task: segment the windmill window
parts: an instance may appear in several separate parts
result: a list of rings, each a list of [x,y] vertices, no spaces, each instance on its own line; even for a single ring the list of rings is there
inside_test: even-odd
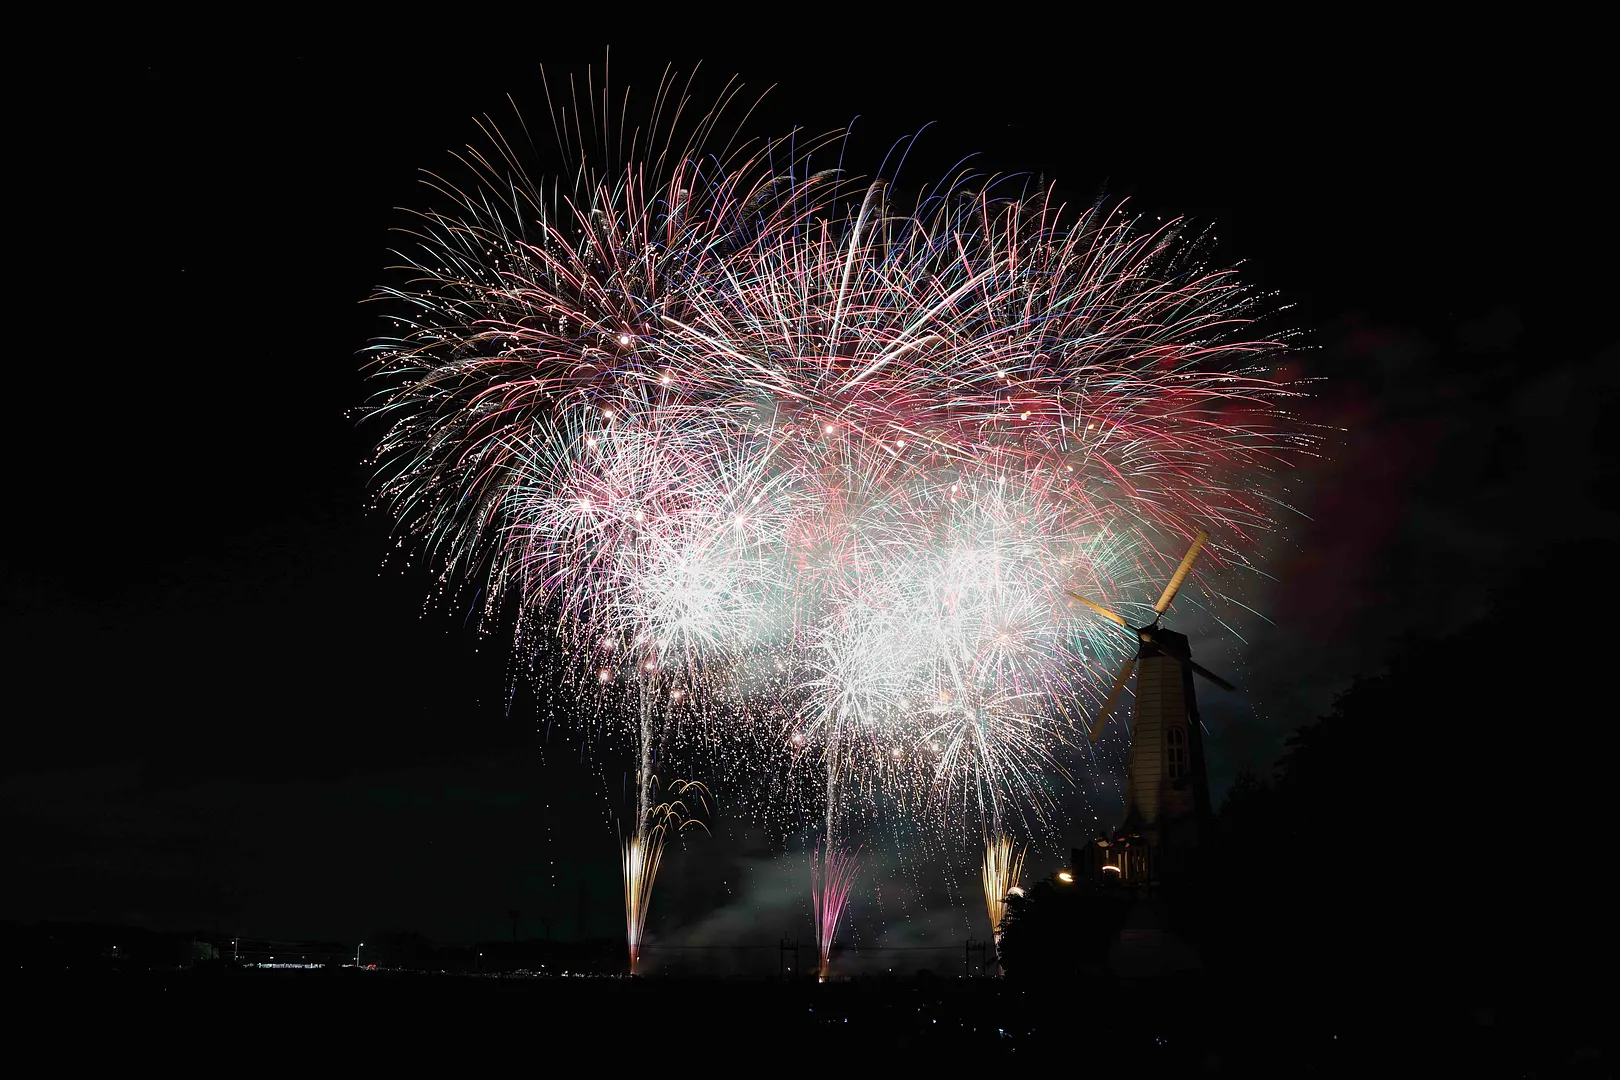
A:
[[[1168,730],[1166,735],[1167,745],[1168,773],[1170,780],[1180,779],[1186,775],[1187,768],[1185,738],[1182,729],[1173,727]]]

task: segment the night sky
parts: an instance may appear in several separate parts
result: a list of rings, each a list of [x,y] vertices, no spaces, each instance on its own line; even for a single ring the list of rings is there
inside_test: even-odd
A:
[[[382,569],[388,524],[366,512],[360,355],[379,314],[361,303],[381,278],[398,207],[423,203],[417,172],[477,136],[473,115],[544,112],[537,66],[578,71],[603,57],[603,35],[496,33],[495,48],[442,49],[436,41],[216,49],[165,45],[65,58],[40,77],[51,104],[27,120],[26,198],[13,207],[50,250],[12,295],[43,294],[45,317],[11,309],[39,338],[10,359],[14,458],[2,605],[8,746],[0,785],[8,869],[0,918],[78,920],[348,941],[391,928],[451,941],[509,936],[508,908],[522,908],[524,936],[622,933],[617,854],[607,809],[618,804],[623,762],[581,754],[562,727],[546,739],[527,696],[508,705],[505,637],[478,638],[464,611],[425,607],[426,576]],[[1614,510],[1597,499],[1610,477],[1615,355],[1603,273],[1612,210],[1593,78],[1575,61],[1551,78],[1500,58],[1500,43],[1457,39],[1372,44],[1345,30],[1330,52],[1258,44],[1162,50],[1137,30],[1049,63],[1029,54],[1053,28],[966,53],[806,40],[787,47],[728,41],[612,45],[613,83],[651,90],[667,61],[685,72],[701,59],[700,96],[735,74],[768,97],[749,130],[854,128],[868,174],[895,140],[932,123],[906,168],[920,181],[976,151],[984,168],[1045,173],[1074,203],[1121,195],[1141,212],[1215,222],[1221,257],[1294,308],[1304,372],[1323,380],[1308,417],[1337,430],[1294,487],[1302,517],[1271,557],[1272,587],[1248,642],[1200,642],[1200,658],[1244,687],[1241,698],[1204,699],[1216,799],[1241,765],[1269,769],[1290,730],[1321,715],[1355,675],[1376,672],[1407,634],[1479,620],[1495,589],[1545,592],[1553,622],[1607,609],[1595,565],[1552,580],[1537,557],[1552,537],[1615,535]],[[803,861],[777,866],[763,837],[736,821],[668,860],[649,929],[678,941],[810,937]],[[914,919],[910,940],[961,941],[984,918],[975,890],[954,914],[930,902],[907,909],[866,889],[856,904],[858,934]],[[1398,798],[1369,778],[1366,812],[1373,822],[1399,814]]]

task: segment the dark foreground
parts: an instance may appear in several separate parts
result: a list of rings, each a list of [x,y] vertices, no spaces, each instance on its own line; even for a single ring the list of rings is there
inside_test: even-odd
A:
[[[1610,1076],[1606,1032],[1564,1009],[1538,1014],[1531,1008],[1386,1007],[1371,991],[1330,1002],[1317,995],[1216,988],[1198,983],[1033,990],[990,979],[813,985],[752,982],[448,976],[348,970],[337,971],[128,973],[34,977],[8,987],[15,1033],[53,1045],[63,1061],[165,1061],[182,1070],[229,1063],[266,1067],[336,1065],[478,1068],[502,1064],[575,1069],[755,1067],[797,1076],[809,1070],[842,1073],[882,1065],[1060,1067],[1091,1073],[1123,1067],[1139,1075],[1362,1075],[1420,1070],[1472,1076]]]

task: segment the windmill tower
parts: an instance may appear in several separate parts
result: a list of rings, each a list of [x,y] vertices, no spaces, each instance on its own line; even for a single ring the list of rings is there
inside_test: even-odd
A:
[[[1114,838],[1101,837],[1085,850],[1098,875],[1116,875],[1121,881],[1146,885],[1180,869],[1188,853],[1197,845],[1210,819],[1211,811],[1200,721],[1193,678],[1195,674],[1229,691],[1233,685],[1192,661],[1187,637],[1161,627],[1160,620],[1188,575],[1209,534],[1200,529],[1154,607],[1155,619],[1146,626],[1134,627],[1120,615],[1076,593],[1068,594],[1130,634],[1137,646],[1135,654],[1125,660],[1095,721],[1090,726],[1090,739],[1095,744],[1107,724],[1114,705],[1134,671],[1137,679],[1126,778],[1124,819]]]

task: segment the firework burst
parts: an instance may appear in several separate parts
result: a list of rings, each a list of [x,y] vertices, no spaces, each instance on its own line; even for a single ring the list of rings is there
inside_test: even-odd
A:
[[[430,556],[446,591],[475,585],[489,621],[514,608],[520,644],[543,640],[576,689],[568,709],[624,729],[637,748],[637,830],[624,847],[628,933],[634,958],[661,849],[650,776],[654,746],[682,724],[747,788],[826,802],[828,842],[819,867],[817,911],[829,945],[853,869],[831,846],[831,826],[852,804],[893,798],[969,835],[987,835],[986,889],[1004,818],[1046,829],[1076,716],[1103,697],[1120,643],[1065,595],[1075,589],[1125,613],[1200,525],[1219,538],[1187,597],[1222,603],[1274,521],[1276,477],[1313,446],[1284,411],[1299,390],[1274,370],[1285,341],[1258,331],[1263,306],[1182,222],[1146,224],[1113,205],[1072,212],[1050,192],[961,174],[905,202],[890,178],[867,184],[821,164],[843,140],[725,140],[723,153],[705,153],[737,91],[706,115],[666,79],[644,131],[618,140],[553,109],[570,183],[531,181],[507,137],[487,123],[491,151],[463,155],[466,180],[429,179],[449,210],[421,215],[403,260],[410,283],[383,289],[395,325],[376,348],[379,498],[397,521],[399,545]]]

